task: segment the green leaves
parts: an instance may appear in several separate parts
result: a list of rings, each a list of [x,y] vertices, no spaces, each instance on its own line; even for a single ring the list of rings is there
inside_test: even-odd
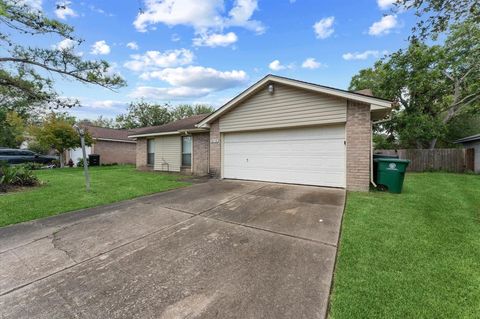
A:
[[[479,24],[469,20],[457,25],[452,26],[451,33],[447,38],[444,45],[437,45],[429,46],[417,40],[412,40],[408,48],[393,53],[386,59],[377,61],[374,67],[362,70],[351,79],[350,90],[357,90],[370,88],[376,96],[385,98],[398,102],[397,107],[393,112],[392,121],[379,125],[375,128],[377,133],[384,134],[391,140],[395,140],[401,147],[412,148],[434,147],[437,139],[445,139],[451,120],[465,112],[476,114],[480,113],[480,28]]]
[[[476,23],[480,23],[480,5],[478,0],[396,0],[396,6],[401,10],[415,10],[416,16],[420,18],[413,29],[414,37],[418,37],[421,39],[431,38],[436,39],[440,33],[447,31],[452,24],[458,24],[470,20]]]
[[[43,13],[24,4],[9,0],[0,0],[0,23],[2,27],[0,33],[0,41],[7,44],[7,56],[0,57],[0,95],[1,101],[0,107],[5,107],[9,109],[14,109],[27,106],[31,108],[39,107],[48,108],[63,108],[77,106],[79,101],[60,98],[55,90],[53,80],[49,77],[49,73],[58,75],[84,83],[98,85],[114,91],[126,85],[125,80],[118,74],[113,73],[107,61],[84,60],[80,55],[76,54],[73,47],[65,49],[29,47],[18,44],[10,39],[10,34],[27,34],[37,37],[48,35],[58,36],[62,39],[74,40],[77,45],[83,41],[74,36],[72,27],[58,21],[45,17]]]
[[[63,153],[67,149],[80,147],[80,137],[77,131],[73,127],[72,118],[67,117],[60,114],[50,113],[40,126],[34,126],[30,128],[30,133],[41,146],[55,148],[59,153]],[[86,143],[89,146],[92,142],[92,137],[87,133],[85,137]]]
[[[168,104],[166,103],[162,105],[158,104],[151,104],[145,101],[141,100],[139,101],[130,103],[127,114],[118,115],[116,119],[117,126],[129,129],[150,126],[162,125],[172,121],[199,114],[205,114],[213,112],[214,109],[210,106],[206,105],[193,105],[183,104],[173,108]]]

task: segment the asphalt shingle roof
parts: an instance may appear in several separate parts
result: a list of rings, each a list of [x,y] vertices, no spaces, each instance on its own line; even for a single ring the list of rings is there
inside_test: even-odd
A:
[[[137,129],[130,131],[130,135],[138,135],[159,133],[174,132],[182,130],[194,129],[196,124],[198,123],[208,116],[210,114],[200,114],[168,123],[163,125],[146,127]]]
[[[86,123],[82,123],[81,126],[83,126],[90,134],[93,138],[102,139],[110,139],[119,140],[132,141],[132,139],[128,138],[128,135],[132,135],[130,131],[125,129],[116,129],[100,127],[96,126]]]

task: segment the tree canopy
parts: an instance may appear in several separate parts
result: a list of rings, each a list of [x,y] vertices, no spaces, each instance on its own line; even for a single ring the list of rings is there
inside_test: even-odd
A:
[[[417,40],[412,41],[407,49],[402,49],[379,61],[371,68],[362,70],[352,78],[349,89],[356,90],[370,88],[376,96],[396,101],[396,106],[391,121],[384,123],[377,127],[377,131],[385,135],[387,140],[392,142],[396,140],[402,147],[434,148],[438,139],[444,139],[448,130],[448,125],[457,117],[466,112],[477,115],[480,111],[480,63],[480,34],[479,25],[469,20],[453,26],[444,44],[430,46]]]
[[[39,145],[46,148],[54,148],[59,154],[61,167],[63,167],[64,163],[63,155],[66,150],[81,147],[80,136],[73,126],[75,122],[74,118],[51,112],[45,119],[41,125],[37,126],[33,126],[29,129],[31,134]],[[91,145],[93,141],[90,135],[86,131],[85,138],[86,145]]]
[[[423,39],[430,37],[435,39],[441,33],[447,31],[452,24],[458,24],[463,22],[469,20],[475,23],[480,23],[480,2],[477,0],[396,0],[395,4],[399,10],[414,10],[416,15],[419,19],[416,25],[413,29],[414,37],[419,37]]]
[[[26,1],[0,0],[0,42],[4,49],[0,55],[0,107],[17,111],[20,115],[34,107],[54,108],[78,106],[78,100],[61,98],[55,90],[51,74],[74,80],[82,83],[98,85],[108,89],[116,89],[125,85],[125,81],[118,75],[111,72],[109,63],[103,60],[96,61],[84,60],[74,49],[83,41],[74,35],[74,29],[70,26],[53,19],[47,18],[42,12],[32,8]],[[30,36],[50,38],[56,38],[68,41],[68,45],[63,47],[41,48],[22,45],[16,42],[17,36]]]
[[[150,126],[162,125],[172,121],[185,118],[191,116],[201,114],[207,114],[213,112],[214,110],[213,106],[203,105],[195,105],[183,104],[173,107],[166,103],[164,104],[160,104],[150,103],[143,100],[131,102],[129,106],[126,114],[122,114],[116,117],[116,127],[129,129]],[[105,119],[103,119],[103,123],[106,124]]]

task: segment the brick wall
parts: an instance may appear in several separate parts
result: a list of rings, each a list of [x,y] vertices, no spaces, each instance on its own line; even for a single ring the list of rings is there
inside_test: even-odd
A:
[[[347,110],[346,136],[347,176],[347,189],[354,191],[369,191],[370,173],[371,139],[371,129],[370,108],[368,104],[348,101]]]
[[[147,169],[147,139],[145,138],[137,138],[136,149],[136,168],[139,169]]]
[[[210,152],[209,161],[209,171],[211,176],[217,177],[217,178],[221,176],[221,143],[219,127],[219,121],[217,120],[210,125],[210,141],[209,154]]]
[[[112,163],[127,164],[135,164],[136,152],[136,143],[129,143],[109,141],[96,140],[93,149],[93,154],[100,154],[100,162],[104,164]]]
[[[193,139],[192,154],[193,158],[192,167],[192,172],[194,175],[203,176],[208,174],[209,166],[209,154],[210,133],[200,133],[198,134],[193,134]]]

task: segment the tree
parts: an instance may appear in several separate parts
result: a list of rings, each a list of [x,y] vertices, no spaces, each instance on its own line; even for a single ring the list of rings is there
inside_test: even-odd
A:
[[[172,119],[177,120],[196,115],[213,113],[214,109],[212,106],[208,105],[199,104],[193,105],[185,104],[181,104],[174,108],[171,113],[172,113]]]
[[[386,133],[391,140],[398,139],[402,147],[434,148],[439,138],[444,138],[451,121],[464,112],[468,111],[474,113],[480,112],[479,100],[480,96],[479,85],[480,81],[479,58],[480,44],[479,25],[468,21],[460,24],[453,26],[452,31],[446,40],[444,46],[437,45],[429,46],[416,40],[412,41],[407,49],[398,51],[392,54],[388,58],[376,62],[373,68],[362,70],[352,78],[350,89],[355,90],[370,88],[375,95],[395,101],[397,107],[393,114],[392,121],[387,122],[376,128],[378,132]]]
[[[24,135],[25,123],[24,119],[19,116],[16,112],[11,111],[7,111],[0,108],[0,146],[14,148],[18,148],[24,140]]]
[[[414,34],[416,34],[422,39],[429,37],[436,38],[441,33],[447,31],[452,24],[459,24],[469,20],[478,24],[480,21],[480,4],[478,0],[396,0],[396,5],[399,10],[414,10],[416,15],[421,18],[413,29]]]
[[[114,119],[108,118],[106,118],[101,115],[96,119],[94,120],[85,120],[83,121],[88,122],[94,126],[102,127],[107,128],[117,128],[118,126]]]
[[[167,123],[173,120],[169,110],[170,105],[166,104],[162,105],[158,104],[151,104],[143,100],[139,100],[141,101],[131,102],[128,108],[128,113],[120,115],[116,117],[116,121],[119,127],[129,129],[150,126],[162,125]]]
[[[38,106],[52,108],[77,106],[79,101],[61,98],[55,91],[53,86],[54,82],[48,75],[52,74],[84,83],[97,85],[110,89],[114,89],[124,86],[125,82],[119,75],[111,74],[110,65],[105,60],[95,61],[84,60],[81,55],[77,54],[74,50],[82,41],[74,36],[72,27],[58,21],[45,17],[43,13],[29,6],[27,1],[0,0],[0,42],[3,48],[0,58],[0,107],[20,113],[27,111],[33,107]],[[63,39],[66,45],[59,48],[40,48],[21,45],[15,42],[19,35],[27,35],[36,37],[43,36],[47,39],[56,38]]]
[[[76,148],[81,146],[80,137],[78,133],[73,126],[74,122],[71,117],[59,114],[52,113],[48,115],[40,126],[35,126],[30,129],[31,134],[40,145],[44,147],[49,147],[55,149],[59,154],[61,167],[64,167],[64,160],[63,156],[65,151],[72,148]],[[92,145],[92,138],[87,132],[85,136],[85,141],[87,145]]]

